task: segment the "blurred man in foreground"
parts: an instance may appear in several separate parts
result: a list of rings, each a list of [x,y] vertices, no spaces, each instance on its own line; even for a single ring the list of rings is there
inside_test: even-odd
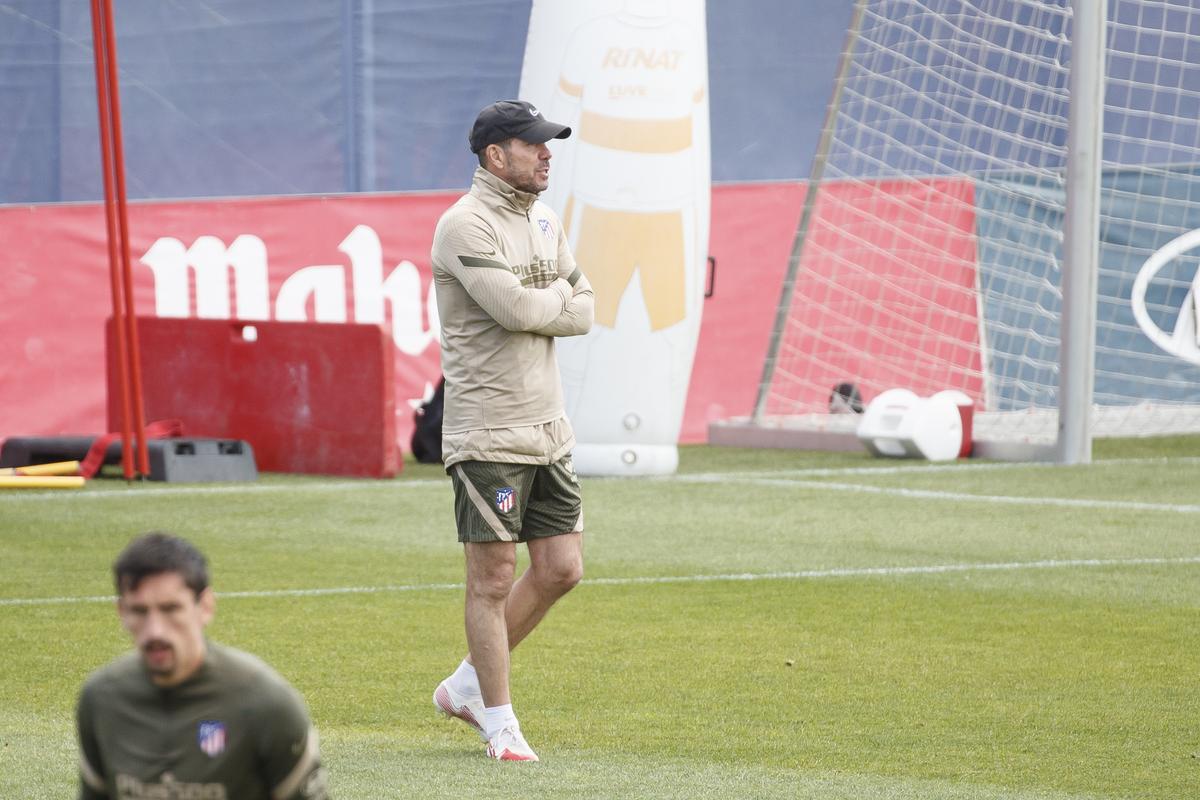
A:
[[[216,609],[204,556],[184,539],[157,532],[138,537],[121,553],[113,567],[119,616],[136,649],[92,674],[83,687],[76,710],[80,749],[80,800],[192,797],[216,800],[328,800],[326,773],[320,763],[317,738],[300,695],[276,672],[252,655],[208,641],[203,634]]]

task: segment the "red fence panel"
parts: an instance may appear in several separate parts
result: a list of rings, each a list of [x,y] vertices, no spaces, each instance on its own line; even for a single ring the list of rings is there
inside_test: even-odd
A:
[[[235,438],[251,443],[259,469],[264,471],[382,477],[394,476],[400,468],[395,429],[395,385],[392,337],[382,325],[139,317],[146,415],[149,420],[181,419],[186,436]],[[118,422],[114,331],[111,318],[107,324],[108,424],[111,431]]]

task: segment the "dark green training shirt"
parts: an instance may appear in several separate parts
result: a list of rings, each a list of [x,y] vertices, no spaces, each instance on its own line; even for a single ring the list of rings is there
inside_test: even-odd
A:
[[[161,688],[151,682],[139,655],[131,652],[92,674],[82,688],[77,710],[77,722],[81,751],[81,800],[141,800],[327,800],[327,780],[320,763],[316,731],[312,728],[302,698],[286,681],[260,659],[241,651],[208,642],[205,661],[195,675],[177,687]]]

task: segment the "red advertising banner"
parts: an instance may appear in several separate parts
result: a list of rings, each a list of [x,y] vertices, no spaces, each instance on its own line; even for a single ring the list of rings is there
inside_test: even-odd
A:
[[[428,258],[435,222],[459,193],[424,194],[234,199],[131,203],[130,220],[135,299],[139,315],[182,318],[373,323],[385,326],[394,345],[396,438],[408,452],[414,409],[440,376],[437,313]],[[0,207],[0,438],[18,435],[96,435],[107,431],[103,326],[110,311],[103,210],[99,204]],[[710,420],[750,412],[803,194],[797,184],[714,187],[711,253],[717,260],[716,292],[705,305],[681,442],[703,442]]]
[[[130,222],[136,305],[140,315],[186,318],[377,323],[387,327],[395,347],[397,438],[406,444],[411,431],[412,410],[440,376],[435,308],[428,259],[434,223],[456,194],[404,196],[351,196],[332,198],[284,198],[131,204]],[[110,311],[102,206],[89,204],[0,208],[0,336],[0,435],[98,434],[105,431],[104,322]]]
[[[707,441],[708,423],[736,416],[749,416],[753,410],[784,278],[804,200],[805,186],[797,183],[768,183],[720,186],[713,189],[709,254],[715,261],[710,297],[705,302],[680,439],[682,443]]]
[[[440,374],[437,312],[428,255],[436,221],[459,193],[215,200],[134,204],[129,207],[137,313],[157,317],[379,324],[386,329],[394,346],[396,439],[408,452],[414,407],[431,391]],[[103,323],[110,312],[102,206],[87,205],[0,207],[0,435],[95,435],[106,431]],[[714,293],[705,303],[680,442],[704,442],[709,421],[751,414],[803,198],[803,185],[795,183],[714,186],[709,254],[716,260]],[[949,362],[977,372],[980,359],[971,276],[967,274],[957,306],[940,305],[938,330],[958,343]],[[958,232],[952,248],[932,247],[927,272],[943,269],[943,262],[974,263],[971,182],[945,195],[957,199],[949,227]],[[874,202],[856,235],[866,249],[897,226],[884,208],[908,209],[913,187],[873,188]],[[870,380],[880,363],[847,364],[816,386],[853,374],[871,393],[900,383],[893,379]],[[878,248],[862,262],[865,276],[888,270],[887,248]],[[840,323],[870,329],[869,306],[847,310]],[[802,321],[827,312],[818,298],[800,304]],[[819,241],[829,224],[820,213],[813,224]],[[819,247],[804,268],[822,270]],[[943,329],[959,317],[967,322],[963,332]]]

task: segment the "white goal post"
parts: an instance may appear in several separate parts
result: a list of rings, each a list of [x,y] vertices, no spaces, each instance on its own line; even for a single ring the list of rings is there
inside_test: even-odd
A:
[[[800,218],[754,414],[710,426],[711,443],[856,448],[855,415],[830,413],[833,388],[852,383],[866,403],[887,389],[906,388],[923,397],[951,388],[974,400],[976,450],[983,456],[1089,461],[1092,436],[1144,436],[1200,431],[1200,338],[1197,309],[1200,214],[1200,8],[1185,0],[1093,0],[857,0]]]

